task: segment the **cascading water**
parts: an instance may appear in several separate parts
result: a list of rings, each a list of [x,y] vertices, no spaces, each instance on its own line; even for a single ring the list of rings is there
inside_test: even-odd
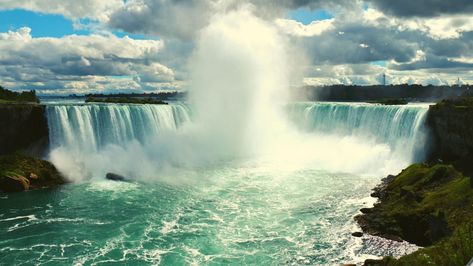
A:
[[[135,105],[109,104],[51,105],[47,107],[47,114],[51,149],[50,158],[65,175],[72,180],[84,180],[92,178],[102,178],[108,171],[114,171],[132,177],[146,177],[153,174],[156,170],[165,167],[159,159],[172,159],[173,155],[177,157],[182,150],[177,149],[178,145],[173,143],[179,136],[179,130],[191,121],[192,113],[187,105],[180,103],[174,103],[167,105]],[[175,152],[169,152],[174,148]]]
[[[409,162],[422,161],[428,149],[427,144],[428,133],[425,127],[425,121],[428,108],[428,104],[406,105],[395,105],[387,106],[362,103],[307,103],[296,103],[288,106],[289,117],[299,129],[303,131],[321,134],[329,134],[336,135],[340,137],[347,136],[355,136],[366,139],[371,139],[378,143],[385,143],[395,152]]]
[[[47,107],[47,114],[50,132],[49,133],[51,146],[53,149],[62,146],[72,149],[78,149],[83,152],[92,151],[97,151],[110,144],[123,145],[133,140],[137,140],[142,143],[151,137],[158,137],[160,133],[167,131],[175,131],[184,124],[190,121],[190,115],[189,108],[182,104],[160,105],[117,105],[95,104],[93,105],[53,105]]]
[[[3,264],[14,264],[19,261],[36,264],[94,265],[98,264],[163,265],[282,265],[337,265],[362,261],[370,255],[400,255],[412,251],[416,247],[372,237],[354,238],[350,234],[357,229],[353,218],[360,208],[368,207],[370,191],[384,174],[394,174],[416,159],[415,154],[424,142],[423,118],[428,107],[401,106],[397,107],[357,104],[325,103],[299,103],[287,105],[289,121],[285,121],[283,92],[288,86],[286,50],[284,40],[275,27],[253,15],[250,7],[216,15],[201,33],[190,66],[192,79],[191,110],[184,105],[174,104],[167,106],[98,104],[74,105],[52,105],[47,107],[52,149],[49,157],[59,170],[72,180],[82,180],[52,192],[42,190],[0,199],[5,211],[0,217],[0,249]],[[142,182],[116,182],[103,180],[106,172],[118,173]],[[300,127],[299,132],[290,127],[290,120]]]
[[[291,103],[285,108],[288,118],[301,132],[289,131],[286,135],[277,137],[278,143],[272,143],[272,148],[258,156],[274,162],[281,162],[288,167],[295,163],[300,168],[312,168],[351,173],[382,175],[398,171],[410,163],[422,160],[427,148],[427,133],[424,127],[427,105],[386,106],[357,103]],[[81,177],[72,179],[82,179],[92,176],[102,176],[106,172],[117,168],[115,162],[105,158],[113,152],[113,158],[135,163],[135,156],[141,158],[139,163],[148,165],[138,170],[120,170],[131,175],[148,175],[159,170],[164,162],[183,164],[187,161],[197,161],[196,149],[202,149],[205,145],[210,148],[212,140],[205,139],[202,143],[202,137],[191,130],[183,131],[178,129],[185,125],[192,125],[191,110],[187,105],[174,103],[170,105],[52,105],[47,108],[53,160],[57,159],[58,168],[79,164],[89,171],[82,171]],[[64,163],[66,157],[72,157],[74,162]],[[66,167],[64,171],[68,174],[71,170]],[[131,150],[136,154],[130,155]],[[147,169],[145,173],[140,171]]]

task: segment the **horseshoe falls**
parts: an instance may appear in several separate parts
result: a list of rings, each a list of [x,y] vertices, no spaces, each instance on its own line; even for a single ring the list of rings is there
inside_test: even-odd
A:
[[[368,258],[386,255],[397,256],[411,252],[417,248],[412,245],[369,236],[354,238],[351,233],[359,230],[353,218],[359,209],[374,204],[369,192],[385,175],[395,173],[412,162],[421,160],[428,136],[425,124],[428,105],[387,106],[358,103],[324,103],[302,102],[288,104],[283,110],[292,129],[276,139],[276,148],[251,155],[209,159],[212,141],[200,138],[201,132],[195,122],[194,111],[187,104],[175,103],[164,105],[92,104],[52,104],[47,106],[51,145],[50,160],[73,182],[54,191],[41,190],[6,196],[10,205],[3,205],[4,212],[0,219],[0,251],[3,263],[10,264],[20,260],[28,264],[57,264],[96,265],[125,263],[135,265],[280,265],[337,265],[341,263],[359,263]],[[103,178],[108,171],[129,177],[129,182],[114,182]],[[229,127],[230,119],[220,126]]]
[[[337,265],[345,263],[361,263],[364,259],[387,255],[399,256],[414,251],[416,246],[365,235],[360,238],[352,237],[352,233],[360,230],[353,218],[363,208],[372,205],[371,190],[385,175],[394,174],[425,155],[428,133],[424,128],[428,105],[383,106],[359,103],[287,103],[287,95],[297,69],[291,69],[296,57],[287,37],[272,24],[253,14],[250,7],[243,8],[213,15],[208,24],[198,32],[186,68],[189,72],[184,84],[189,86],[187,103],[172,102],[168,105],[58,103],[46,105],[51,145],[48,158],[71,182],[55,190],[40,190],[8,195],[0,199],[2,214],[0,218],[0,263],[14,265],[20,261],[26,264],[79,265]],[[126,182],[117,182],[105,179],[108,172],[126,177]]]
[[[362,103],[354,103],[350,104],[342,103],[296,103],[288,107],[290,116],[297,126],[302,130],[316,133],[327,134],[333,134],[341,137],[346,136],[356,136],[373,140],[379,143],[384,143],[388,145],[392,151],[410,162],[417,161],[423,161],[426,150],[426,137],[425,120],[428,109],[426,104],[415,104],[404,106],[389,105],[385,106]]]

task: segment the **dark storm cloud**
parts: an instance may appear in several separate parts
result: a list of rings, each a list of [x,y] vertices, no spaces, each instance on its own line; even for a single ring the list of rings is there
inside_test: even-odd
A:
[[[407,70],[430,69],[452,69],[450,68],[463,69],[472,68],[473,64],[469,63],[460,62],[451,60],[445,57],[441,57],[429,55],[422,60],[411,63],[407,63],[398,65],[392,65],[391,67],[392,69],[405,71]]]
[[[473,57],[473,32],[464,32],[459,38],[453,39],[432,40],[432,39],[427,40],[423,43],[426,49],[430,53],[434,54],[438,56],[453,57]]]
[[[473,0],[369,0],[369,2],[373,4],[378,8],[384,12],[393,15],[403,17],[432,17],[447,14],[473,14]]]
[[[303,43],[316,64],[324,63],[327,64],[350,64],[365,63],[375,61],[394,60],[398,62],[406,62],[415,56],[416,52],[419,48],[419,43],[412,42],[405,38],[411,38],[410,33],[391,31],[381,28],[359,24],[355,25],[339,25],[333,30],[327,31],[319,36],[307,38]]]
[[[341,6],[349,7],[355,5],[361,1],[357,0],[334,0],[330,1],[322,0],[252,0],[251,2],[257,6],[262,9],[267,8],[272,6],[274,7],[294,9],[301,8],[307,8],[314,9],[327,8]]]

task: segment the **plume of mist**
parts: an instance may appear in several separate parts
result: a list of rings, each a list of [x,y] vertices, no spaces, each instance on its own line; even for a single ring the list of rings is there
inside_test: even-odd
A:
[[[288,57],[285,40],[273,25],[253,15],[248,8],[243,8],[224,14],[216,15],[211,21],[210,25],[201,32],[196,50],[190,62],[192,90],[190,96],[191,102],[195,108],[197,125],[206,132],[206,136],[213,145],[208,145],[221,156],[258,152],[262,145],[269,144],[270,139],[284,126],[283,116],[281,108],[284,102],[289,84]]]
[[[98,151],[60,147],[52,151],[50,156],[55,165],[71,179],[80,180],[90,177],[102,178],[108,172],[114,172],[142,180],[167,179],[175,182],[186,177],[181,173],[186,169],[193,169],[223,162],[248,159],[270,165],[276,169],[294,169],[307,168],[358,173],[374,172],[381,174],[403,167],[407,162],[393,153],[388,146],[356,137],[341,137],[303,134],[296,131],[288,121],[284,109],[297,64],[294,48],[289,46],[287,38],[271,23],[254,15],[251,6],[245,5],[235,10],[216,14],[210,20],[210,24],[200,32],[194,52],[189,61],[190,77],[190,104],[194,114],[193,122],[177,131],[164,131],[158,135],[151,135],[143,142],[133,141],[119,145],[110,145]],[[179,168],[179,179],[173,172]]]

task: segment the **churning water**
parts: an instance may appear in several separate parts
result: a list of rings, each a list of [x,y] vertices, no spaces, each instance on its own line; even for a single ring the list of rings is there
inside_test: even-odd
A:
[[[295,144],[297,151],[290,156],[271,156],[236,158],[212,164],[180,165],[163,169],[163,153],[151,152],[159,147],[171,149],[161,142],[148,143],[150,136],[166,138],[182,134],[192,122],[191,110],[185,104],[157,105],[123,105],[109,104],[87,105],[52,105],[47,107],[53,161],[72,179],[83,180],[53,191],[35,191],[4,196],[0,201],[3,212],[0,217],[0,251],[3,263],[9,264],[14,262],[62,264],[111,264],[121,262],[132,264],[198,265],[247,264],[303,264],[334,265],[344,262],[359,262],[372,255],[399,255],[412,251],[415,247],[374,237],[354,238],[350,234],[358,229],[353,219],[359,209],[373,203],[369,196],[370,190],[388,170],[377,171],[393,163],[398,170],[414,160],[420,144],[425,142],[424,122],[427,106],[390,106],[337,103],[294,103],[286,107],[288,117],[300,129],[305,148]],[[113,171],[123,174],[122,169],[136,169],[130,176],[141,181],[120,183],[104,180],[104,172]],[[313,156],[302,164],[298,164],[299,158]],[[65,158],[72,160],[75,164],[68,165]],[[58,151],[62,156],[53,157]],[[353,167],[361,164],[366,168]]]
[[[357,229],[353,218],[360,208],[373,203],[368,194],[384,175],[393,174],[422,157],[426,140],[424,122],[427,106],[384,106],[364,104],[320,103],[284,103],[284,92],[289,86],[288,54],[285,39],[271,24],[252,15],[251,10],[243,9],[223,14],[217,14],[201,32],[189,65],[191,90],[189,105],[178,103],[167,105],[121,105],[113,104],[51,105],[47,107],[51,145],[50,159],[73,183],[53,191],[46,190],[1,196],[0,243],[1,264],[72,264],[99,265],[125,263],[132,265],[149,264],[184,265],[240,265],[244,264],[275,265],[287,264],[334,265],[344,262],[359,262],[369,255],[400,255],[416,248],[404,243],[395,243],[373,237],[355,238],[349,234]],[[108,171],[130,177],[130,182],[114,182],[103,179]]]

